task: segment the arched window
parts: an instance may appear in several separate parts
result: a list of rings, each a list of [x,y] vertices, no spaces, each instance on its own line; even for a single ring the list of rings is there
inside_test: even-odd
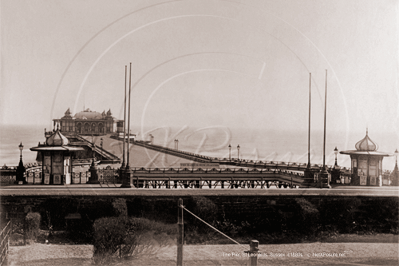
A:
[[[85,123],[84,126],[84,133],[86,134],[90,132],[90,127],[89,123]]]
[[[92,123],[91,128],[91,132],[94,133],[96,132],[96,124],[94,123]]]
[[[81,123],[77,123],[77,132],[78,134],[82,133],[81,130],[82,130],[82,126]]]
[[[101,123],[100,122],[98,128],[100,133],[104,133],[104,125]]]

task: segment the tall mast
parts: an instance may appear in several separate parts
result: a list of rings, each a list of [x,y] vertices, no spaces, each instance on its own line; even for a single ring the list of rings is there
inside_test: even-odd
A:
[[[307,168],[310,168],[310,139],[311,121],[311,73],[309,73],[309,110],[308,127],[308,161]]]
[[[123,129],[124,132],[123,137],[123,156],[122,167],[126,166],[125,165],[125,151],[126,133],[126,97],[127,79],[127,67],[125,64],[125,78],[124,95],[124,112]]]
[[[327,68],[326,70],[325,87],[325,100],[324,117],[324,132],[323,149],[323,169],[325,169],[325,154],[326,136],[326,119],[327,101]]]
[[[132,63],[130,63],[130,67],[129,84],[129,88],[128,105],[128,137],[127,154],[127,161],[126,168],[129,168],[129,164],[130,144],[130,107],[131,89],[131,71]]]

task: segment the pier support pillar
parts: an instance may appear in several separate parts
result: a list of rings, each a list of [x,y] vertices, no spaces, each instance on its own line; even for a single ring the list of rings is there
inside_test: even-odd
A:
[[[309,167],[305,169],[304,172],[304,178],[306,183],[310,183],[308,184],[314,183],[314,171],[312,171]]]
[[[27,184],[27,183],[25,179],[24,174],[26,171],[25,166],[24,168],[23,164],[21,159],[18,166],[17,165],[16,174],[16,179],[15,183],[18,184]]]
[[[321,188],[331,188],[330,184],[331,176],[325,168],[324,169],[322,168],[320,172],[318,174],[318,187]]]
[[[88,182],[86,183],[91,184],[98,184],[100,183],[98,179],[98,170],[95,164],[94,159],[93,159],[90,169],[89,168],[90,173],[90,177]]]
[[[341,184],[341,178],[340,173],[341,175],[340,167],[338,166],[336,166],[332,169],[331,174],[331,179],[334,184]]]
[[[121,188],[131,188],[132,186],[132,173],[130,167],[126,167],[126,169],[123,169],[122,172],[123,173],[122,178],[122,183]]]

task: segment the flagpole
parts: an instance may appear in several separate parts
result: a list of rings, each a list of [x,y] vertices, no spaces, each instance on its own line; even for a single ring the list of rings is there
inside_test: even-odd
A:
[[[327,71],[326,69],[325,88],[325,95],[324,114],[324,130],[323,149],[323,165],[321,170],[319,174],[319,180],[320,188],[331,188],[330,184],[329,183],[329,174],[326,168],[325,161],[325,156],[326,136],[326,123],[327,103]]]
[[[308,163],[307,168],[310,168],[310,139],[311,121],[311,73],[309,73],[309,110],[308,127]]]
[[[327,68],[326,70],[325,87],[325,97],[324,120],[324,132],[323,149],[323,169],[325,169],[325,154],[326,136],[326,121],[327,103]]]
[[[127,131],[128,135],[127,146],[127,154],[126,167],[123,172],[121,189],[122,188],[131,188],[131,171],[129,162],[130,158],[129,159],[130,149],[130,106],[131,86],[131,67],[132,63],[130,63],[129,87],[128,104],[128,127]],[[124,129],[124,143],[125,141],[126,137],[126,132]],[[127,66],[125,66],[125,73],[127,72],[126,70]],[[125,98],[125,105],[126,103],[126,96]],[[126,83],[126,77],[125,79],[125,85]],[[125,90],[125,96],[126,94],[126,88]],[[126,116],[126,111],[125,113],[125,118]],[[124,123],[125,125],[125,120]]]
[[[126,132],[126,96],[127,78],[127,65],[125,65],[125,78],[124,95],[124,112],[123,129],[124,132],[123,137],[123,155],[122,168],[125,167],[125,150]]]
[[[128,104],[128,137],[127,154],[127,159],[126,168],[127,168],[131,167],[129,165],[130,158],[129,160],[130,150],[130,107],[131,89],[131,73],[132,63],[130,63],[130,68],[129,83],[129,87]]]

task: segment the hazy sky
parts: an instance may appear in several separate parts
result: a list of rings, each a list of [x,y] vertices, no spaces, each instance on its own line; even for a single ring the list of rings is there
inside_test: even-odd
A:
[[[35,1],[1,0],[1,69],[0,124],[30,124],[51,125],[51,119],[62,117],[68,107],[74,113],[87,108],[101,112],[110,108],[116,118],[122,119],[125,66],[132,62],[132,123],[137,126],[189,126],[196,127],[217,126],[307,130],[308,116],[309,71],[312,73],[312,129],[322,131],[324,93],[326,68],[328,72],[328,97],[327,126],[329,130],[356,131],[393,132],[399,137],[398,42],[398,0],[345,0],[229,1],[225,0],[135,1],[123,1],[39,0]]]

